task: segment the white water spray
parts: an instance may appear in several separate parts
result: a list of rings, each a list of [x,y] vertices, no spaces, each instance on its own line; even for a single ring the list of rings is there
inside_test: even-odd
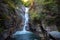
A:
[[[23,29],[24,33],[26,30],[27,25],[28,26],[29,17],[28,12],[29,8],[25,7],[25,20]]]

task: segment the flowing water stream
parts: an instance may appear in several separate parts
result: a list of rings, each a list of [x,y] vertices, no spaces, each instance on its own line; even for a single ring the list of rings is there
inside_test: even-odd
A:
[[[26,32],[26,27],[28,26],[29,18],[28,12],[29,8],[25,8],[25,20],[24,24],[23,31]]]
[[[29,28],[28,24],[29,20],[29,15],[28,14],[29,8],[27,7],[25,7],[25,12],[24,21],[24,25],[22,31],[15,31],[17,32],[13,34],[15,39],[16,40],[40,40],[40,38],[33,33],[29,31],[26,30],[26,26],[27,27]]]

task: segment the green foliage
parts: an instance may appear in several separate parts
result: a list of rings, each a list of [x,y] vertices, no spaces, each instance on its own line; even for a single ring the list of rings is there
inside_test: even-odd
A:
[[[4,0],[5,4],[6,3],[11,7],[15,9],[15,5],[13,1],[9,0]]]
[[[27,7],[30,6],[31,3],[29,2],[24,3],[22,4]]]
[[[29,0],[27,1],[23,0],[21,1],[24,6],[29,7],[31,4],[32,6],[33,0]]]
[[[10,7],[15,9],[17,7],[15,6],[19,6],[22,5],[22,1],[20,0],[4,0],[5,4],[6,2]]]
[[[49,26],[50,25],[56,24],[55,23],[55,18],[48,18],[45,23]]]
[[[37,22],[39,22],[41,20],[42,21],[42,20],[47,20],[45,24],[47,24],[47,25],[52,25],[55,24],[55,18],[52,17],[56,17],[56,15],[58,11],[57,4],[56,4],[56,0],[37,0],[35,1],[36,3],[35,3],[35,8],[37,7],[41,7],[42,8],[42,11],[41,12],[37,11],[40,10],[40,8],[39,9],[34,9],[34,11],[30,12],[31,14],[30,14],[32,20],[39,20]],[[47,17],[51,16],[51,18],[49,18],[47,19]],[[42,12],[44,12],[42,13]],[[48,16],[48,15],[50,15]],[[42,7],[41,6],[42,6]]]
[[[41,13],[43,12],[39,13],[36,11],[34,13],[33,11],[30,15],[31,21],[35,22],[36,23],[40,23],[40,21],[44,20],[46,16],[46,14]]]

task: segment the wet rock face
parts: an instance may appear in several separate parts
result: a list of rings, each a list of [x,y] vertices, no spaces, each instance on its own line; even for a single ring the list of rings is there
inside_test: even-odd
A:
[[[18,28],[19,28],[22,20],[21,21],[21,16],[18,16],[17,12],[15,12],[15,10],[9,6],[9,5],[4,3],[0,3],[0,20],[1,18],[0,23],[1,28],[0,26],[1,29],[0,32],[1,34],[0,35],[4,36],[2,35],[5,34],[6,36],[10,35]],[[9,35],[7,35],[7,34],[8,34]]]

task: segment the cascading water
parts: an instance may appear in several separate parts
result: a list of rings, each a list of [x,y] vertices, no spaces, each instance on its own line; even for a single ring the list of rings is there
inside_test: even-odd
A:
[[[26,28],[28,25],[29,16],[28,13],[29,8],[25,7],[25,20],[24,24],[23,31],[26,32]]]
[[[28,27],[29,17],[28,12],[29,8],[27,7],[23,7],[25,8],[24,12],[25,10],[25,16],[22,17],[24,17],[23,21],[24,27],[23,25],[23,30],[22,31],[18,31],[13,35],[21,34],[32,33],[28,31],[27,32],[26,27]]]

